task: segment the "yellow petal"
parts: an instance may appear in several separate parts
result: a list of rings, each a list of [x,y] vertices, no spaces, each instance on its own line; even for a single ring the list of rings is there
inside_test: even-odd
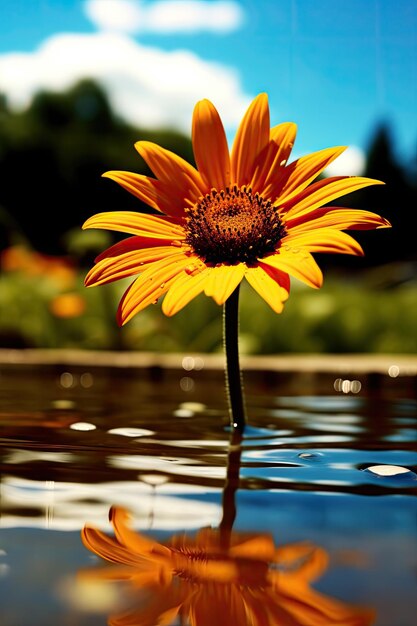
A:
[[[311,287],[318,288],[322,287],[323,278],[322,273],[316,262],[308,251],[301,250],[287,246],[282,246],[277,253],[262,259],[262,264],[274,267],[304,282]]]
[[[160,297],[166,293],[176,277],[189,265],[190,261],[189,257],[182,253],[178,253],[166,258],[154,262],[135,280],[122,297],[117,314],[117,320],[120,325],[124,325],[136,314],[151,304],[156,303]]]
[[[92,228],[104,229],[159,239],[181,240],[185,239],[185,233],[183,228],[174,220],[167,217],[150,215],[127,211],[117,211],[96,214],[88,219],[83,225],[83,229]]]
[[[341,207],[323,207],[298,216],[291,219],[286,219],[286,226],[289,232],[296,233],[328,227],[343,230],[363,230],[381,228],[386,228],[391,226],[388,220],[372,212]]]
[[[151,207],[167,215],[180,218],[184,216],[184,201],[181,194],[176,195],[170,186],[158,180],[134,173],[122,171],[108,171],[101,176],[113,180],[129,192]]]
[[[210,268],[210,273],[206,280],[204,291],[206,295],[213,298],[218,305],[223,304],[240,283],[244,276],[247,268],[244,264],[233,265],[235,266],[221,265],[216,267]]]
[[[287,166],[283,175],[274,180],[271,178],[269,184],[265,189],[265,195],[273,201],[277,198],[280,205],[286,202],[305,188],[335,159],[347,148],[343,147],[333,147],[309,154],[295,161]]]
[[[327,253],[339,253],[363,256],[363,251],[360,245],[349,235],[336,229],[326,228],[319,228],[311,231],[293,234],[293,232],[282,240],[282,245],[288,244],[294,248],[301,247],[312,253],[316,252]]]
[[[255,192],[257,191],[263,196],[267,195],[265,191],[271,183],[277,180],[283,174],[295,140],[297,129],[296,123],[283,123],[271,129],[270,136],[270,140],[267,146],[258,157],[255,163],[253,176],[250,185]]]
[[[211,270],[200,264],[204,267],[201,272],[194,275],[190,275],[185,272],[181,273],[172,284],[165,297],[162,306],[162,310],[166,316],[172,316],[178,312],[188,304],[193,299],[204,290],[207,278]]]
[[[147,248],[126,253],[117,257],[104,258],[95,265],[88,273],[85,279],[85,286],[95,286],[126,278],[143,272],[150,264],[161,259],[167,259],[173,254],[175,254],[175,249],[171,246],[162,246],[160,247]]]
[[[209,192],[213,187],[219,190],[223,189],[230,184],[230,159],[226,136],[222,122],[218,113],[214,106],[209,100],[205,99],[197,103],[194,110],[192,128],[192,138],[194,154],[198,169],[204,180]]]
[[[269,143],[270,127],[268,99],[264,93],[257,96],[250,105],[238,129],[233,146],[231,160],[231,182],[241,186],[250,183],[253,174],[254,166],[256,159],[261,152]]]
[[[281,313],[284,307],[284,303],[288,298],[288,291],[277,282],[261,267],[255,267],[253,268],[249,268],[245,276],[246,279],[249,283],[276,313]]]
[[[157,178],[165,184],[171,195],[182,200],[185,205],[187,198],[192,205],[206,190],[205,186],[198,171],[186,161],[171,151],[167,150],[156,144],[148,141],[139,141],[134,146],[144,159]]]
[[[315,209],[321,207],[323,204],[328,203],[339,197],[371,185],[384,184],[379,181],[363,177],[332,177],[316,182],[284,204],[285,218],[287,220],[306,215]]]

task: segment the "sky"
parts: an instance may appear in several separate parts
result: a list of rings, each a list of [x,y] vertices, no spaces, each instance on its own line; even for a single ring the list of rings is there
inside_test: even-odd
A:
[[[285,121],[298,123],[298,135],[294,150],[296,156],[334,145],[350,146],[334,165],[331,174],[358,174],[363,166],[363,156],[379,123],[391,125],[395,151],[402,161],[412,160],[417,153],[417,0],[15,0],[0,3],[0,89],[14,108],[25,108],[39,89],[65,90],[82,78],[94,78],[104,87],[116,112],[132,124],[148,128],[171,126],[189,135],[193,106],[200,98],[209,98],[219,110],[231,141],[239,120],[252,98],[260,92],[268,92],[272,125]]]

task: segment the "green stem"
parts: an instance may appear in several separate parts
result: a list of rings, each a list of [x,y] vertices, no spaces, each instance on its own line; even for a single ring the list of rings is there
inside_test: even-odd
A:
[[[244,429],[246,421],[245,410],[242,387],[242,380],[239,363],[238,336],[239,326],[238,322],[239,304],[239,285],[224,304],[223,323],[223,336],[226,359],[226,386],[229,404],[229,408],[230,422],[232,430],[237,432],[242,433]]]

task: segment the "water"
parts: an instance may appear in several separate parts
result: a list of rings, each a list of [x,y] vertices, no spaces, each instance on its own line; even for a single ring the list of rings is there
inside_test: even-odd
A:
[[[94,593],[79,585],[79,573],[99,561],[81,544],[80,531],[86,523],[112,534],[107,515],[112,505],[130,510],[134,529],[163,543],[177,532],[192,534],[204,527],[233,526],[233,532],[270,533],[278,549],[307,542],[325,554],[328,561],[310,587],[334,602],[374,609],[376,626],[414,626],[417,609],[416,579],[417,555],[417,421],[415,376],[357,375],[350,380],[329,374],[316,375],[254,371],[244,374],[250,424],[242,441],[231,446],[222,372],[201,367],[180,369],[100,367],[80,365],[3,365],[0,376],[1,465],[0,574],[0,613],[2,626],[104,625],[121,603],[119,586],[107,583],[105,591],[97,586]],[[356,623],[329,618],[317,624]],[[312,624],[303,612],[296,624]]]

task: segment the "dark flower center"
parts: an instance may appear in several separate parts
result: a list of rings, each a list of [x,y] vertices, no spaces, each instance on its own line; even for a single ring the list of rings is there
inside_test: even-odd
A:
[[[269,200],[265,200],[257,193],[253,194],[251,189],[246,187],[239,188],[235,185],[220,191],[214,189],[191,208],[186,209],[186,241],[205,262],[211,264],[225,263],[233,265],[241,262],[250,265],[255,263],[257,259],[275,251],[280,241],[286,233],[285,228],[280,219],[277,207],[273,206]]]

